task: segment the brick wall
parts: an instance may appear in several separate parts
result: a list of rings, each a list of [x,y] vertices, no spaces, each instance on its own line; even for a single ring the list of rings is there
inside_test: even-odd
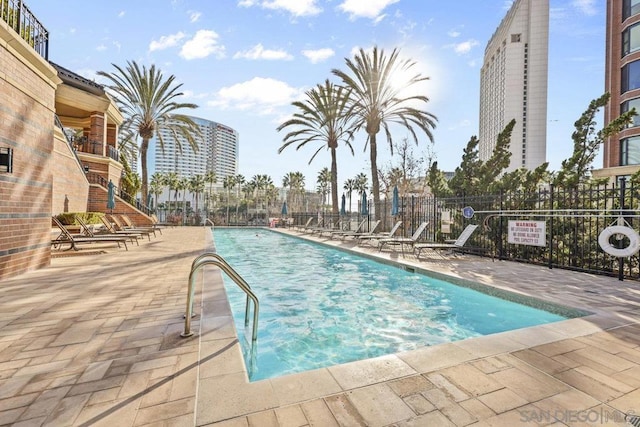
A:
[[[153,223],[150,217],[147,216],[117,196],[116,195],[115,207],[112,212],[106,209],[108,193],[107,194],[107,189],[99,185],[94,185],[92,184],[90,188],[89,201],[87,210],[91,212],[98,212],[118,214],[125,214],[138,226],[150,225]]]
[[[52,161],[55,88],[60,82],[54,69],[11,30],[4,21],[0,21],[0,146],[13,148],[13,173],[0,173],[0,280],[34,269],[50,265],[50,244],[52,193]]]

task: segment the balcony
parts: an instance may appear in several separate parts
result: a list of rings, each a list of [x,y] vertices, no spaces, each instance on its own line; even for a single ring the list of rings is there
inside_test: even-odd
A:
[[[41,56],[48,61],[48,49],[49,33],[23,2],[22,0],[0,0],[0,18],[5,22]]]

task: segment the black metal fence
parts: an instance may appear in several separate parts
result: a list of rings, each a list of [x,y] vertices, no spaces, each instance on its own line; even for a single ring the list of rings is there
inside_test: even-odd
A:
[[[418,240],[440,241],[456,238],[468,224],[480,224],[462,250],[483,256],[592,273],[617,277],[621,279],[640,279],[639,257],[637,253],[630,256],[617,256],[609,254],[615,252],[624,253],[626,248],[633,247],[640,227],[640,187],[627,184],[622,179],[618,185],[594,186],[577,190],[550,186],[533,193],[516,192],[468,197],[442,198],[409,196],[400,198],[399,209],[397,216],[391,216],[391,200],[384,201],[368,215],[370,223],[377,212],[382,225],[381,230],[389,230],[397,220],[404,221],[399,234],[410,237],[422,221],[428,222],[428,226]],[[293,224],[304,224],[308,218],[318,216],[335,223],[342,217],[326,213],[292,213]],[[631,233],[622,234],[608,232],[618,225],[624,225]],[[357,213],[347,214],[351,225],[364,216]],[[602,233],[607,239],[609,253],[598,243]]]
[[[48,59],[48,50],[49,34],[46,29],[24,3],[22,0],[0,0],[0,18],[4,21],[41,56],[45,59]]]

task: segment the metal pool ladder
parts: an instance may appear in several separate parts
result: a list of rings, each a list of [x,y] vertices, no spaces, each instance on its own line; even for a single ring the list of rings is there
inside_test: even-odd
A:
[[[191,329],[191,319],[193,315],[193,302],[195,290],[195,273],[202,267],[206,265],[214,265],[218,267],[223,271],[245,292],[247,296],[245,312],[245,327],[249,325],[250,299],[254,302],[252,337],[252,342],[256,342],[257,338],[259,303],[258,298],[251,289],[250,285],[217,253],[208,252],[199,256],[192,262],[191,271],[189,277],[189,283],[185,319],[185,327],[181,337],[188,337],[194,334]]]

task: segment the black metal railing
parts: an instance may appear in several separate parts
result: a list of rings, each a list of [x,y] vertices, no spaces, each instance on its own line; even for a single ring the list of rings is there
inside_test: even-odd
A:
[[[114,191],[116,195],[140,211],[147,215],[153,214],[153,210],[147,206],[143,204],[135,197],[123,190],[114,185]],[[108,190],[109,186],[109,182],[101,175],[93,172],[89,172],[87,176],[88,181],[93,184],[97,184]]]
[[[41,56],[48,61],[48,51],[49,33],[42,24],[29,9],[22,0],[0,0],[0,18],[4,21]]]
[[[66,141],[74,155],[78,164],[83,169],[83,165],[78,156],[76,152],[76,147],[75,147],[73,139],[68,135],[58,116],[56,114],[54,117],[54,125],[61,129]]]

